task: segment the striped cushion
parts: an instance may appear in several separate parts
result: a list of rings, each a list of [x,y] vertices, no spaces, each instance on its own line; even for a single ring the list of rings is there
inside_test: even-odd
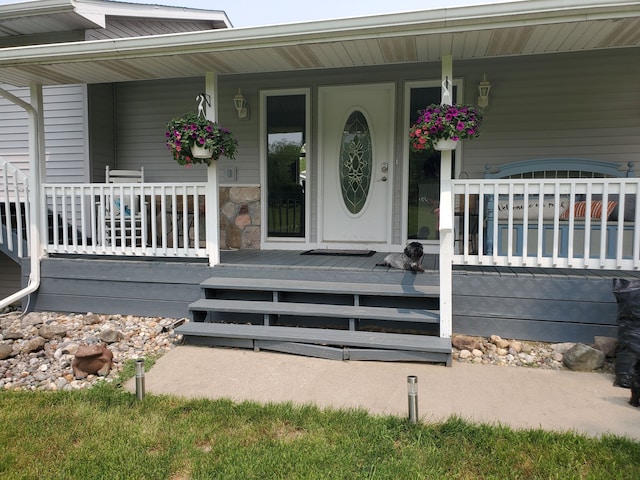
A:
[[[584,219],[586,215],[587,203],[588,202],[582,201],[574,203],[574,219]],[[602,201],[591,201],[591,208],[590,217],[598,219],[602,217]],[[617,205],[617,201],[607,201],[607,208],[606,219],[611,214]],[[571,209],[567,208],[562,214],[560,218],[562,220],[568,220],[569,218]]]

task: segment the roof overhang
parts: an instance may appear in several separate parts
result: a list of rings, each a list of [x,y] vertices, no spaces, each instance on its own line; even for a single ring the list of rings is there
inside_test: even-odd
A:
[[[98,83],[199,76],[209,71],[225,74],[236,74],[366,66],[438,61],[444,55],[452,55],[456,60],[582,51],[640,46],[640,0],[607,2],[584,0],[577,4],[559,0],[533,0],[477,6],[436,9],[412,12],[270,26],[217,30],[154,36],[0,49],[0,82],[21,86],[37,83],[44,84]]]

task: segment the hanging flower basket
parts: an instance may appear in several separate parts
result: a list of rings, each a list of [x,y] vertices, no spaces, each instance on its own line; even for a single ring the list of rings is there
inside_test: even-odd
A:
[[[450,150],[455,149],[455,144],[437,145],[439,141],[457,142],[461,140],[477,137],[479,133],[479,128],[482,122],[482,116],[477,109],[471,106],[455,104],[449,105],[432,104],[424,109],[418,111],[418,117],[415,123],[411,126],[409,134],[411,151],[420,152],[427,150]]]
[[[176,162],[181,165],[189,166],[200,163],[210,164],[212,160],[217,160],[222,156],[234,160],[238,142],[230,131],[216,123],[194,113],[188,113],[183,116],[172,119],[166,126],[166,145]]]

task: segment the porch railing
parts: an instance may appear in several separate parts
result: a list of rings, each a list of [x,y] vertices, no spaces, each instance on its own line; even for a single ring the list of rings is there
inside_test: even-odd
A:
[[[45,219],[48,239],[45,249],[47,253],[173,257],[207,257],[206,238],[205,183],[189,184],[183,183],[173,184],[155,183],[151,184],[129,183],[112,184],[43,184],[43,208],[48,214]]]
[[[455,239],[454,264],[476,265],[633,270],[640,268],[640,191],[640,180],[633,178],[576,178],[569,179],[469,179],[452,181],[455,198]]]
[[[0,157],[0,246],[3,251],[14,259],[28,257],[29,234],[29,221],[30,217],[28,176],[11,164]]]

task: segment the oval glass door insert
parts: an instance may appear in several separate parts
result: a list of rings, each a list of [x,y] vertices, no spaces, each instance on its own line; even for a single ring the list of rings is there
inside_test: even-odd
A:
[[[349,212],[356,215],[364,208],[370,188],[372,176],[372,164],[373,158],[371,136],[367,120],[361,111],[355,110],[348,118],[344,126],[340,150],[339,168],[341,189],[343,200]]]

